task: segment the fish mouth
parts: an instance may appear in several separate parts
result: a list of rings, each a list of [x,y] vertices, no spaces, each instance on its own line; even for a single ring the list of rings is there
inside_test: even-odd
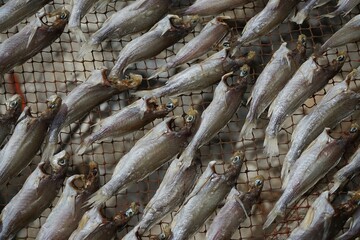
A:
[[[83,191],[86,187],[86,179],[85,175],[75,175],[73,179],[71,181],[69,185],[78,192]]]

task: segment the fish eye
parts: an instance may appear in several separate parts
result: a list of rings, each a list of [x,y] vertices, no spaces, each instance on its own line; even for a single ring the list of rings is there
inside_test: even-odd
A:
[[[241,159],[240,156],[236,156],[234,157],[232,162],[234,163],[238,163]]]
[[[60,159],[59,158],[58,163],[60,166],[64,166],[66,163],[65,159]]]
[[[223,47],[227,47],[225,48],[230,47],[230,43],[226,41],[225,43],[224,41],[223,45],[222,43]]]
[[[240,73],[240,77],[246,77],[248,75],[248,71],[246,70],[242,70]]]
[[[351,127],[349,131],[351,133],[356,133],[358,130],[358,128],[356,127]]]
[[[125,213],[126,216],[129,217],[133,216],[134,215],[134,211],[132,209],[128,209]]]
[[[196,118],[192,115],[187,115],[186,118],[186,122],[189,123],[193,122],[195,119]]]
[[[18,102],[16,101],[11,101],[9,104],[10,108],[16,108],[18,106]]]
[[[49,107],[50,109],[54,109],[56,106],[57,105],[53,102],[51,103],[50,103]]]
[[[171,102],[170,102],[166,104],[166,108],[169,110],[172,110],[174,108],[174,104]]]
[[[159,234],[159,239],[162,240],[166,239],[166,237],[164,233],[160,233],[162,234]]]
[[[67,19],[68,15],[64,12],[62,14],[61,12],[60,19]]]
[[[345,60],[345,56],[344,55],[340,55],[337,57],[337,61],[341,62]]]
[[[260,179],[256,179],[255,182],[255,186],[257,186],[258,187],[262,185],[262,181]]]

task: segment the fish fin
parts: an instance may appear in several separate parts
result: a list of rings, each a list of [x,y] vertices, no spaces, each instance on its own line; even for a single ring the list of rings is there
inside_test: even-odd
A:
[[[186,168],[190,166],[192,162],[195,157],[196,151],[196,149],[195,149],[189,145],[181,154],[179,158],[180,158],[179,161],[183,163]]]
[[[272,157],[278,155],[279,153],[279,151],[277,137],[278,136],[272,137],[267,134],[266,134],[264,142],[265,152],[266,152],[268,156]]]
[[[91,146],[92,142],[93,141],[89,141],[91,140],[87,137],[88,138],[85,138],[77,149],[76,151],[79,156],[84,154],[89,147]]]
[[[283,180],[283,184],[282,189],[284,189],[286,187],[287,183],[288,182],[284,180],[287,178],[287,177],[290,171],[291,166],[289,162],[289,161],[286,160],[286,156],[282,166],[281,173],[281,179]]]
[[[273,102],[271,104],[269,108],[267,117],[269,118],[272,114],[277,104],[277,98],[275,98]]]
[[[50,161],[50,160],[55,153],[57,145],[57,143],[48,142],[48,143],[45,148],[42,154],[41,162],[42,160],[42,162],[46,162]]]
[[[99,0],[101,1],[97,1],[94,7],[95,11],[99,11],[100,10],[105,9],[106,5],[111,1],[109,0]]]
[[[277,202],[274,207],[270,212],[267,217],[267,219],[264,224],[263,226],[263,230],[267,229],[276,219],[279,216],[283,216],[285,212],[282,210],[280,204],[279,206],[279,202]]]
[[[42,16],[37,16],[33,23],[31,24],[33,25],[31,29],[27,44],[26,48],[28,48],[32,41],[36,33],[38,28],[42,26],[43,23],[42,22],[40,18]]]
[[[337,191],[337,189],[341,186],[342,182],[338,180],[335,180],[333,187],[330,189],[330,194],[332,194]]]
[[[300,25],[301,25],[308,16],[305,12],[306,11],[301,11],[297,12],[297,14],[291,18],[290,17],[290,21],[294,22]]]
[[[130,94],[133,95],[137,97],[144,98],[148,98],[154,95],[153,91],[151,90],[145,90],[141,91],[137,91],[133,93]]]
[[[284,170],[284,176],[281,177],[282,181],[281,191],[282,190],[284,191],[288,184],[290,177],[290,173],[291,169],[287,169],[287,171]]]
[[[235,197],[236,201],[240,204],[240,206],[244,212],[247,220],[248,219],[250,218],[248,214],[247,213],[246,209],[243,203],[239,197],[237,196]]]
[[[84,43],[81,47],[78,53],[78,54],[77,58],[80,59],[84,58],[85,55],[95,49],[99,46],[98,44],[94,44],[91,39],[90,40]]]
[[[331,13],[320,16],[319,20],[320,19],[325,18],[335,18],[333,17],[337,16],[337,12],[335,11],[333,12],[331,12]]]
[[[102,189],[97,190],[95,193],[91,195],[89,199],[85,202],[84,207],[99,207],[103,205],[107,200],[111,198],[112,197],[102,191]]]
[[[76,39],[77,42],[80,43],[86,42],[87,40],[84,34],[80,28],[81,27],[75,26],[77,27],[72,27],[68,29],[75,35]]]
[[[240,138],[244,138],[243,137],[247,138],[251,137],[252,131],[256,126],[256,123],[251,122],[247,119],[246,119],[244,124],[241,130],[240,134]]]
[[[166,64],[165,64],[159,68],[148,78],[147,79],[149,80],[155,78],[161,73],[166,71],[171,68],[173,64],[168,63]]]

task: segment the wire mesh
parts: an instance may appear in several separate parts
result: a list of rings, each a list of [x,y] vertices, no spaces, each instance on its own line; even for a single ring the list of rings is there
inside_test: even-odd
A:
[[[287,216],[272,233],[263,232],[262,225],[275,201],[279,198],[281,185],[280,172],[282,162],[289,146],[291,134],[299,120],[315,106],[333,84],[342,80],[351,70],[359,65],[359,43],[352,43],[337,50],[347,50],[349,57],[341,71],[326,87],[304,103],[293,115],[287,119],[279,135],[280,155],[270,160],[263,152],[264,129],[268,121],[264,113],[253,133],[252,138],[239,139],[239,135],[247,110],[245,106],[241,107],[226,127],[209,143],[200,149],[203,170],[210,160],[217,160],[216,169],[221,172],[232,153],[239,149],[245,150],[246,161],[243,165],[237,185],[239,190],[246,191],[250,178],[260,174],[266,179],[260,203],[256,205],[250,217],[245,221],[234,235],[232,239],[285,239],[293,228],[299,225],[311,203],[323,190],[328,188],[334,170],[294,207],[289,210]],[[84,81],[94,69],[104,66],[111,68],[117,58],[119,52],[127,43],[141,34],[136,34],[119,39],[114,39],[103,42],[100,48],[87,55],[82,60],[77,57],[80,46],[71,33],[66,29],[60,38],[26,63],[13,69],[26,99],[27,106],[31,106],[32,113],[36,115],[45,109],[47,98],[55,93],[64,98],[77,85]],[[82,138],[91,132],[90,127],[102,119],[113,114],[136,99],[126,92],[116,96],[92,110],[88,116],[66,128],[60,133],[60,140],[66,150],[72,154],[69,175],[76,170],[76,166],[93,159],[99,164],[102,185],[108,181],[117,162],[145,133],[161,120],[157,120],[140,130],[127,136],[110,139],[92,145],[92,151],[82,156],[75,155]],[[253,74],[254,80],[260,74],[263,68],[283,41],[289,42],[290,49],[294,47],[299,34],[304,34],[308,37],[307,56],[311,54],[316,43],[322,43],[360,11],[357,7],[347,17],[324,18],[320,20],[320,15],[334,11],[336,2],[332,1],[329,5],[313,10],[309,18],[301,25],[286,21],[271,33],[241,50],[245,51],[254,50],[257,54]],[[106,205],[106,214],[110,215],[117,211],[125,209],[132,201],[139,202],[143,208],[155,192],[160,183],[168,165],[167,164],[141,182],[134,184],[108,201]],[[154,58],[131,65],[131,70],[148,76],[171,57],[187,42],[199,33],[202,28],[213,17],[204,17],[192,33]],[[116,1],[108,4],[105,9],[93,10],[83,18],[81,28],[87,36],[96,31],[109,16],[134,1]],[[179,96],[180,104],[171,114],[181,115],[192,106],[202,112],[211,101],[215,85],[203,90]],[[238,28],[235,30],[240,33],[246,21],[260,11],[268,1],[260,0],[221,14],[237,19]],[[2,207],[13,197],[40,160],[41,151],[28,167],[2,191]],[[17,239],[34,239],[38,231],[56,202],[57,198],[50,208],[45,211],[39,218],[18,234]],[[4,102],[15,92],[11,74],[4,74],[5,83],[0,90],[1,110],[4,110]],[[171,76],[192,64],[188,63],[160,75],[159,80],[142,83],[141,89],[151,88],[162,84]],[[15,34],[33,19],[33,16],[0,35],[3,40]],[[70,4],[70,1],[56,0],[44,8],[46,12]],[[193,239],[204,239],[208,227],[216,213],[214,213]],[[141,214],[131,220],[128,227],[116,236],[120,239],[141,219]],[[160,233],[160,224],[144,234],[144,240]],[[338,134],[356,118],[352,116],[333,131]],[[163,219],[161,223],[171,223],[174,213]],[[327,52],[327,56],[330,60],[335,56],[336,50]],[[177,1],[179,6],[189,5],[192,1]],[[217,49],[213,49],[207,55],[193,62],[198,62],[214,53]],[[161,102],[166,102],[166,98],[161,98]]]

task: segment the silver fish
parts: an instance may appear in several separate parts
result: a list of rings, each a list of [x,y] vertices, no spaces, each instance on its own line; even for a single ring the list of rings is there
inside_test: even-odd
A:
[[[52,210],[45,222],[42,226],[36,238],[38,240],[49,240],[47,239],[67,240],[76,228],[83,215],[89,208],[83,205],[87,198],[99,188],[99,180],[98,167],[95,162],[90,162],[89,165],[90,169],[88,175],[74,175],[68,178],[62,194],[56,205]]]
[[[330,191],[333,193],[334,192],[345,182],[348,180],[355,174],[360,170],[360,149],[359,147],[355,154],[353,154],[349,163],[342,168],[335,174],[333,178],[334,180],[334,184]]]
[[[40,215],[51,203],[57,195],[65,178],[68,166],[70,155],[64,151],[62,151],[56,155],[48,162],[40,162],[37,167],[27,179],[20,191],[14,196],[1,212],[0,229],[0,239],[13,239],[17,233],[19,231],[40,216]]]
[[[36,154],[40,148],[45,138],[49,126],[59,110],[62,101],[60,97],[53,95],[48,100],[48,106],[46,110],[40,114],[40,116],[36,118],[31,116],[30,108],[26,107],[20,117],[12,135],[8,142],[0,152],[0,157],[1,161],[0,168],[0,186],[5,184],[19,173],[27,166],[29,165],[32,159]]]
[[[291,115],[307,99],[326,85],[330,79],[336,75],[342,67],[347,56],[344,52],[339,52],[336,59],[335,59],[329,64],[322,66],[317,63],[317,57],[312,56],[305,62],[301,66],[278,95],[269,108],[268,116],[270,116],[270,120],[266,130],[266,134],[264,144],[267,153],[271,156],[277,155],[279,151],[277,141],[277,135],[280,130],[281,126],[287,117]],[[290,99],[289,96],[293,96]]]
[[[165,175],[160,185],[155,194],[146,206],[141,220],[122,240],[136,240],[163,218],[169,213],[182,204],[185,198],[193,187],[200,171],[201,165],[200,159],[196,159],[189,167],[183,165],[179,158],[175,158],[167,170]]]
[[[220,1],[216,0],[196,0],[193,4],[184,10],[183,13],[185,15],[198,15],[202,16],[217,15],[226,11],[229,10],[245,5],[250,2],[254,2],[254,0],[224,0]]]
[[[69,240],[94,240],[111,239],[115,236],[117,231],[120,230],[120,231],[124,229],[133,216],[137,214],[139,209],[139,205],[135,203],[132,203],[129,208],[126,212],[119,212],[110,220],[105,217],[100,207],[92,208],[86,212],[84,214],[80,221],[77,229],[73,232],[69,238]]]
[[[117,12],[107,19],[99,30],[92,34],[90,38],[82,47],[79,52],[79,56],[82,57],[88,52],[96,48],[106,39],[116,35],[116,37],[120,39],[126,35],[146,30],[150,28],[160,20],[168,11],[171,4],[171,0],[139,0],[129,5]]]
[[[4,141],[11,131],[21,113],[21,106],[22,100],[20,96],[16,94],[11,97],[6,103],[6,112],[2,115],[0,115],[0,147]]]
[[[237,191],[235,187],[231,191],[224,206],[220,210],[217,214],[209,228],[206,234],[206,240],[226,240],[231,238],[234,233],[239,227],[242,222],[247,219],[251,212],[252,206],[259,200],[261,192],[263,187],[264,181],[264,176],[256,176],[251,182],[248,192],[244,193]]]
[[[170,102],[166,104],[158,105],[156,98],[151,98],[145,99],[141,98],[125,108],[113,115],[104,119],[97,124],[101,127],[84,139],[80,146],[78,150],[78,154],[82,155],[90,145],[96,141],[99,141],[105,138],[110,137],[118,137],[130,133],[143,127],[157,118],[163,118],[177,106],[177,100],[170,100]]]
[[[337,9],[329,14],[323,15],[323,17],[333,18],[334,17],[340,15],[343,17],[344,17],[350,13],[352,9],[356,7],[359,3],[360,5],[360,0],[339,0],[337,5]]]
[[[211,161],[206,169],[197,182],[194,188],[187,198],[186,198],[184,203],[174,218],[171,224],[171,234],[170,239],[173,240],[190,239],[205,222],[210,215],[215,211],[217,206],[225,197],[230,191],[236,182],[243,162],[244,154],[243,152],[236,152],[231,159],[231,163],[227,170],[222,174],[216,173],[215,168],[216,161]]]
[[[169,117],[150,130],[146,135],[136,142],[136,143],[129,152],[122,157],[115,168],[111,179],[94,194],[92,196],[88,201],[88,205],[96,206],[101,205],[104,203],[118,192],[126,188],[130,184],[141,180],[156,170],[175,156],[187,143],[187,138],[191,135],[191,131],[197,117],[197,112],[193,110],[185,117],[185,125],[178,130],[178,126],[175,122],[176,117]]]
[[[153,96],[157,97],[178,95],[192,91],[201,90],[214,84],[220,81],[220,80],[223,75],[236,69],[240,66],[251,61],[254,57],[255,53],[250,51],[247,58],[243,57],[235,59],[231,58],[229,55],[228,49],[224,49],[219,52],[214,54],[208,58],[198,64],[193,65],[190,67],[173,76],[166,82],[164,86],[152,90],[138,91],[133,94],[140,97],[148,97]]]
[[[322,45],[318,51],[320,55],[321,54],[329,49],[345,45],[346,44],[356,42],[360,40],[360,14],[358,15],[357,15],[353,18],[340,29],[336,32]]]
[[[302,24],[304,21],[309,15],[312,9],[316,7],[321,1],[319,0],[308,0],[300,9],[294,16],[289,19],[293,22],[294,22],[298,24]]]
[[[356,239],[360,234],[360,208],[358,208],[352,216],[352,220],[350,226],[348,230],[338,237],[334,238],[337,240],[349,240]]]
[[[209,105],[202,114],[200,120],[200,125],[194,136],[189,144],[181,154],[180,158],[187,164],[191,162],[197,150],[202,146],[210,141],[231,119],[236,112],[242,102],[243,96],[247,88],[247,77],[250,69],[248,65],[243,65],[240,71],[240,76],[237,83],[230,85],[226,82],[229,74],[224,75],[214,92],[213,99]]]
[[[22,20],[31,16],[44,6],[52,0],[38,0],[34,1],[28,0],[10,0],[0,8],[0,32],[2,32],[14,26],[22,21]]]
[[[213,46],[218,44],[227,34],[230,30],[228,25],[222,20],[227,19],[231,19],[226,16],[219,16],[208,22],[198,35],[183,46],[178,52],[174,58],[173,58],[163,66],[162,66],[150,77],[148,79],[154,78],[161,73],[197,58],[200,57],[209,51]]]
[[[345,118],[351,115],[355,110],[360,108],[360,93],[357,93],[348,88],[352,77],[350,76],[342,82],[332,87],[318,105],[314,108],[312,112],[302,118],[296,127],[292,135],[291,144],[290,148],[284,160],[281,177],[284,178],[304,149],[322,132],[325,127],[333,128],[335,126]]]
[[[200,17],[192,16],[189,20],[185,21],[176,15],[167,15],[167,16],[154,25],[148,32],[130,42],[122,49],[116,62],[109,75],[109,79],[121,79],[128,65],[132,63],[148,59],[157,55],[167,48],[171,46],[187,35],[197,24]]]
[[[63,103],[50,128],[47,140],[47,144],[43,153],[42,159],[45,159],[51,156],[55,153],[58,140],[58,134],[60,133],[61,129],[84,117],[88,112],[98,105],[111,98],[112,96],[128,89],[135,88],[141,83],[142,79],[140,75],[133,75],[132,79],[119,82],[117,88],[111,87],[109,82],[106,77],[107,68],[103,68],[98,70],[94,70],[89,78],[74,89],[64,98]]]
[[[337,139],[331,138],[328,134],[329,128],[325,129],[323,133],[307,148],[296,162],[290,172],[284,180],[282,187],[284,191],[280,198],[276,203],[274,207],[270,212],[262,229],[268,228],[273,221],[279,216],[283,217],[285,213],[286,207],[289,207],[296,203],[302,196],[305,193],[309,190],[331,170],[339,163],[348,145],[352,143],[358,137],[359,133],[357,126],[352,126],[348,134],[341,138]]]
[[[42,20],[44,16],[36,18],[36,19],[26,26],[18,33],[6,39],[0,46],[0,74],[3,74],[9,71],[14,67],[22,64],[42,50],[52,44],[62,33],[68,21],[69,12],[64,9],[58,9],[47,15],[50,16],[55,16],[56,18],[51,25],[45,24]]]
[[[294,50],[287,49],[285,41],[273,55],[271,59],[257,79],[250,96],[248,100],[250,104],[248,113],[240,134],[240,137],[250,137],[252,129],[256,127],[256,121],[260,116],[276,97],[305,59],[306,47],[306,35],[299,35],[297,46]]]

